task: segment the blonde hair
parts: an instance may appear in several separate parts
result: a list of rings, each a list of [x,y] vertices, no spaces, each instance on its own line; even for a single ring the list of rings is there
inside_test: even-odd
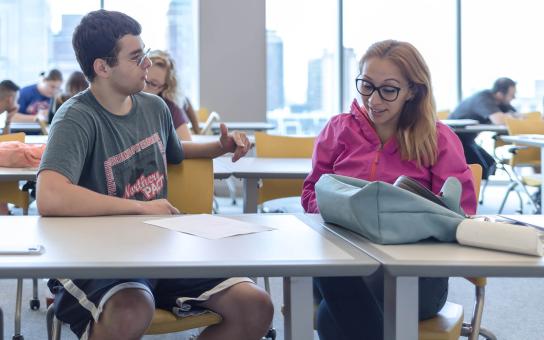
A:
[[[150,52],[149,58],[152,62],[152,66],[156,66],[161,68],[166,71],[166,76],[165,83],[163,88],[159,94],[160,97],[167,99],[175,103],[177,102],[178,90],[178,86],[175,71],[175,67],[174,62],[169,53],[159,50],[155,50]]]
[[[402,159],[416,161],[420,167],[434,165],[437,159],[437,153],[436,108],[432,90],[430,72],[423,58],[416,48],[410,43],[392,40],[386,40],[372,44],[360,60],[359,67],[361,72],[365,62],[372,58],[386,59],[399,67],[404,77],[408,80],[410,88],[413,93],[413,98],[406,102],[403,107],[398,122],[398,127],[396,135],[399,145]]]

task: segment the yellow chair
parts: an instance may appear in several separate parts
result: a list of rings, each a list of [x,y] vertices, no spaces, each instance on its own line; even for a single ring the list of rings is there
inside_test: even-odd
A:
[[[198,214],[212,212],[213,192],[213,161],[210,159],[187,159],[178,165],[168,165],[168,200],[183,213]],[[214,312],[207,310],[203,314],[185,317],[179,317],[168,311],[156,308],[151,324],[145,333],[149,335],[172,333],[184,331],[190,329],[209,326],[220,323],[222,319],[220,315]],[[49,339],[60,340],[60,322],[55,318],[52,306],[51,305],[47,312],[48,333]]]
[[[448,119],[450,112],[449,110],[445,110],[441,111],[438,111],[437,114],[438,119],[441,120]]]
[[[474,308],[473,315],[471,323],[463,323],[464,315],[462,306],[448,301],[436,316],[430,319],[419,322],[419,340],[452,340],[457,339],[461,336],[465,336],[472,340],[476,340],[482,335],[485,339],[494,340],[497,338],[488,330],[480,326],[483,313],[485,291],[485,287],[488,280],[484,277],[479,277],[475,278],[465,278],[475,285],[476,302]],[[476,197],[478,197],[480,189],[480,184],[482,176],[482,167],[478,164],[470,164],[473,178]]]
[[[537,111],[531,111],[533,112],[529,112],[521,113],[521,117],[519,118],[531,120],[533,121],[536,120],[541,120],[542,118],[541,112]]]
[[[255,132],[256,157],[279,158],[311,158],[315,141],[315,137],[300,137],[273,135],[267,134],[263,132]],[[302,191],[303,180],[293,179],[278,180],[272,179],[263,179],[258,194],[258,204],[274,199],[286,197],[300,196]]]
[[[210,113],[208,109],[204,107],[202,107],[198,109],[197,114],[197,118],[200,123],[204,123],[208,119],[209,113]]]
[[[183,213],[199,214],[212,212],[214,184],[213,161],[210,159],[186,159],[178,165],[168,165],[168,200]]]
[[[28,192],[20,190],[18,181],[12,181],[8,182],[0,182],[0,202],[10,203],[22,208],[24,215],[28,215],[28,210],[30,203],[30,197]],[[25,134],[22,132],[18,133],[4,135],[0,135],[0,142],[11,141],[18,141],[24,143],[25,139]]]
[[[509,161],[509,165],[512,170],[512,184],[508,187],[498,212],[502,213],[509,194],[517,188],[520,188],[527,196],[533,205],[535,214],[540,210],[540,204],[539,200],[535,200],[528,191],[526,187],[532,187],[539,190],[542,182],[540,174],[521,175],[517,169],[524,168],[531,168],[535,170],[539,169],[541,164],[540,153],[540,148],[532,147],[520,146],[510,148],[512,155]],[[504,120],[510,135],[528,134],[544,134],[544,120],[540,119],[509,119]],[[523,203],[520,199],[520,213],[523,213]]]

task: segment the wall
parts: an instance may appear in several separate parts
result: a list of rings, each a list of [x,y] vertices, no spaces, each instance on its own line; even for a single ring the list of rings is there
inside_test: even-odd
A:
[[[265,20],[265,0],[199,0],[199,21],[198,25],[199,39],[200,106],[219,112],[223,121],[266,121],[266,43]]]

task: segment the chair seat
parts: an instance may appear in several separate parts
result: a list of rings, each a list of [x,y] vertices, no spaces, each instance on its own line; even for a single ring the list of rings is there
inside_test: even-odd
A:
[[[463,306],[450,302],[446,302],[444,306],[436,316],[430,319],[419,322],[419,340],[456,340],[460,337],[463,320]]]
[[[532,175],[526,175],[522,176],[522,180],[523,184],[529,186],[533,187],[537,187],[541,186],[542,182],[541,174],[534,174]]]
[[[202,314],[184,317],[179,317],[168,311],[160,309],[155,309],[155,313],[151,324],[146,331],[146,334],[162,334],[178,332],[190,329],[208,326],[220,323],[222,321],[222,317],[217,313],[210,311],[206,311]]]

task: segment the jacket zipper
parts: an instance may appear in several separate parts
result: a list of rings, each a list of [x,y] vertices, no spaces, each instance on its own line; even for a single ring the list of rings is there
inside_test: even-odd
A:
[[[380,156],[382,152],[383,146],[383,144],[380,144],[380,145],[376,151],[376,153],[373,161],[371,166],[370,177],[369,181],[375,181],[376,177],[376,171],[377,165],[379,161]]]

